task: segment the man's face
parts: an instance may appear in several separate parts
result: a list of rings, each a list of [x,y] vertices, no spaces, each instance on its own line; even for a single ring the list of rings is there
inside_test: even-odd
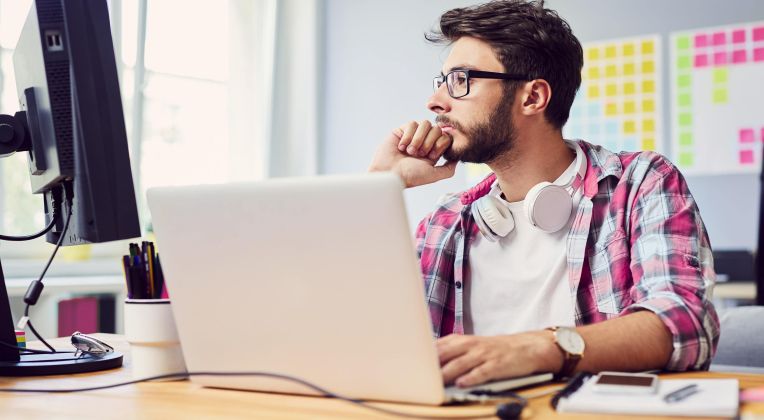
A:
[[[502,80],[474,78],[469,81],[469,95],[456,99],[450,97],[445,83],[433,94],[428,102],[428,108],[437,114],[436,121],[444,133],[452,137],[453,142],[450,148],[445,152],[444,157],[451,161],[487,163],[507,153],[512,147],[516,134],[512,119],[513,94],[506,95]],[[443,75],[454,69],[469,69],[496,72],[504,72],[503,65],[499,62],[489,44],[476,38],[462,37],[453,44],[452,49],[442,69]]]

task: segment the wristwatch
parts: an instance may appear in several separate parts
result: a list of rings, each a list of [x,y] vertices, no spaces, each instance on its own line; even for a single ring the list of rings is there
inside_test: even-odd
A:
[[[553,332],[555,343],[563,353],[563,364],[556,378],[565,378],[570,377],[579,361],[583,358],[585,343],[581,335],[574,328],[568,327],[553,327],[547,328]]]

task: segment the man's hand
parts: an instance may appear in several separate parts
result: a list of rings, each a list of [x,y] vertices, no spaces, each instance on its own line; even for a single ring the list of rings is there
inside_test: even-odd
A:
[[[557,372],[562,366],[562,353],[554,343],[551,331],[536,331],[525,333],[501,336],[488,336],[450,335],[437,339],[437,347],[444,381],[447,385],[453,382],[460,387],[474,386],[491,381],[528,375],[537,372]]]
[[[407,188],[427,184],[451,177],[455,174],[456,162],[448,162],[441,166],[434,166],[452,142],[451,138],[443,133],[438,126],[433,126],[427,119],[420,122],[413,121],[394,130],[383,142],[378,149],[369,168],[369,172],[382,171],[393,171],[403,180]]]

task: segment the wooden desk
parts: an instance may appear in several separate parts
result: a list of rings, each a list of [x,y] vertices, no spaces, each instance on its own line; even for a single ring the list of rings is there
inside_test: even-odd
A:
[[[291,419],[387,419],[393,417],[380,414],[340,401],[324,398],[280,395],[264,393],[203,388],[186,381],[144,383],[105,390],[66,394],[44,394],[0,393],[0,417],[7,418],[37,419],[42,418],[68,418],[80,420],[91,418],[148,418],[175,419],[222,418]],[[95,335],[113,345],[125,354],[125,367],[109,371],[63,377],[11,378],[0,378],[0,388],[70,388],[111,384],[131,380],[129,346],[121,336],[106,334]],[[436,418],[471,415],[490,415],[495,409],[491,406],[436,407],[380,403],[384,407]],[[620,418],[633,419],[636,417],[626,417],[583,415],[558,415],[549,406],[551,395],[532,399],[524,414],[523,419],[569,418],[582,419],[611,419]],[[715,372],[696,372],[679,374],[661,375],[666,377],[701,378],[738,378],[742,389],[764,385],[764,375],[730,374]],[[746,403],[741,406],[741,414],[764,414],[764,403]],[[545,385],[525,390],[521,394],[529,395],[558,385]],[[68,348],[68,339],[57,339],[50,342],[58,348]]]

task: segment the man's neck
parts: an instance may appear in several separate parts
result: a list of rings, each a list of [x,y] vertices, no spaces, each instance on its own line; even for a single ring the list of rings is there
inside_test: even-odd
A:
[[[510,153],[493,162],[489,163],[489,166],[497,176],[498,183],[505,199],[510,202],[514,202],[524,200],[527,193],[533,186],[544,181],[553,182],[565,171],[575,158],[575,152],[566,145],[559,130],[551,131],[546,131],[522,135],[517,138],[514,147]]]

